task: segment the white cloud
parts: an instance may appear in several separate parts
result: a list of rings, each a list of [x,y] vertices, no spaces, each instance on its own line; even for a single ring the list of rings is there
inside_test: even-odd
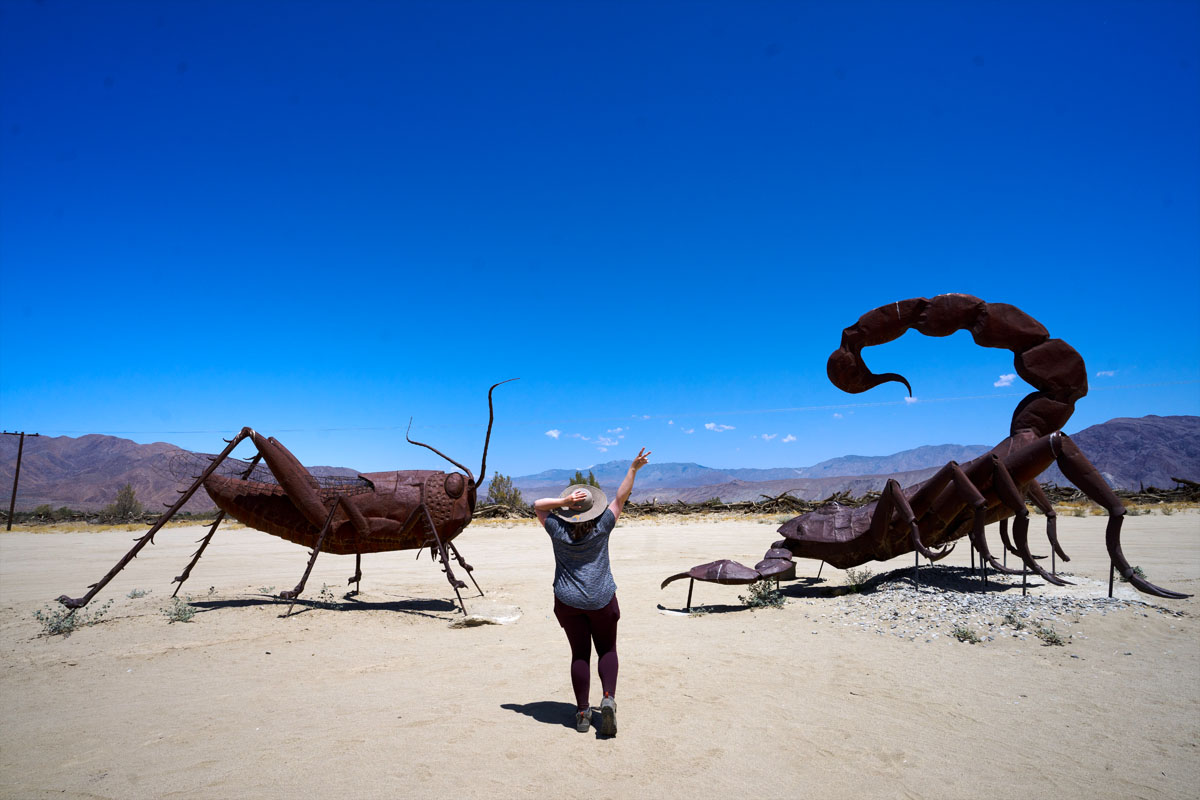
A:
[[[618,440],[608,437],[601,436],[596,438],[597,444],[603,446],[602,450],[603,449],[618,444]]]
[[[552,438],[557,440],[561,436],[561,431],[557,429],[552,429],[545,432],[545,435]]]
[[[1114,370],[1104,370],[1096,372],[1096,377],[1115,377],[1116,371]]]
[[[796,437],[794,435],[788,434],[782,440],[783,443],[788,443],[796,441]]]
[[[907,405],[908,404],[914,404],[919,402],[919,398],[909,396],[904,398]]]
[[[763,440],[768,441],[776,438],[778,434],[762,434],[761,437]]]
[[[993,384],[993,386],[998,388],[1011,386],[1018,375],[1012,373],[1000,375],[998,379]]]
[[[704,425],[705,429],[716,432],[720,432],[735,429],[735,426],[721,424],[710,422]]]
[[[634,414],[631,418],[635,419],[639,419],[646,420],[650,419],[650,415],[646,414],[642,415],[638,415]]]
[[[668,420],[667,424],[670,425],[674,425],[674,421],[672,420]]]
[[[607,452],[609,448],[602,446],[601,447],[597,447],[597,450],[601,452]]]
[[[606,432],[608,433],[619,434],[626,430],[626,429],[622,427],[618,427],[613,429],[608,429]]]
[[[695,428],[691,428],[687,429],[681,428],[681,431],[685,434],[691,434],[695,432]]]
[[[836,419],[842,419],[843,415],[842,414],[838,412],[834,412],[832,416]]]

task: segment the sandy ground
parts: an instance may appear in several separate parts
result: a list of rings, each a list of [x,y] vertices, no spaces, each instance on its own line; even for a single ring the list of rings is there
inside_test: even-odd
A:
[[[820,579],[787,584],[784,608],[749,610],[737,601],[746,588],[697,584],[695,599],[711,611],[682,616],[687,581],[659,590],[663,577],[715,558],[732,557],[752,564],[774,539],[774,525],[751,521],[627,521],[613,534],[612,553],[621,606],[618,736],[610,740],[574,731],[566,642],[551,613],[552,557],[546,538],[533,523],[474,524],[457,540],[488,597],[467,600],[472,612],[519,607],[522,616],[511,624],[458,628],[448,584],[426,556],[396,553],[366,557],[361,595],[343,599],[352,557],[321,557],[307,586],[314,600],[325,583],[335,593],[333,607],[300,604],[292,615],[267,593],[295,585],[307,551],[247,528],[220,531],[186,587],[198,614],[188,623],[169,623],[162,610],[203,528],[166,529],[92,604],[115,600],[102,622],[65,637],[45,637],[33,614],[62,592],[78,596],[125,552],[134,533],[0,533],[0,796],[7,798],[634,797],[992,798],[996,797],[1195,798],[1200,789],[1200,631],[1195,600],[1156,600],[1060,621],[1065,647],[1005,634],[972,646],[947,635],[901,638],[885,626],[850,624],[844,608],[865,595],[830,596],[846,573],[826,567]],[[1200,513],[1129,517],[1124,550],[1153,581],[1181,591],[1200,592]],[[1065,518],[1059,532],[1080,586],[1061,590],[1033,580],[1034,599],[1064,592],[1101,597],[1107,590],[1102,517]],[[967,565],[965,545],[942,564]],[[815,577],[817,564],[803,563],[799,574]],[[1119,583],[1117,596],[1143,599]]]

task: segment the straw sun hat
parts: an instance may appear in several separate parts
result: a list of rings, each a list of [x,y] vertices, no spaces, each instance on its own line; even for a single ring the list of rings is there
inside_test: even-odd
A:
[[[559,495],[562,499],[579,490],[587,492],[589,496],[578,508],[561,508],[555,511],[555,515],[567,522],[574,523],[586,522],[598,518],[603,512],[608,504],[606,496],[602,490],[597,487],[586,484],[576,484],[568,487]]]

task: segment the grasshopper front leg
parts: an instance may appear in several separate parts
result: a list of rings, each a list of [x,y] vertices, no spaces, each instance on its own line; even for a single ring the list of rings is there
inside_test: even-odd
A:
[[[208,467],[197,477],[193,483],[177,500],[151,527],[135,544],[125,556],[102,578],[96,583],[89,586],[90,591],[80,598],[71,598],[65,594],[58,597],[57,601],[69,609],[75,610],[83,607],[119,573],[128,563],[134,559],[145,545],[153,542],[154,535],[175,515],[242,440],[250,436],[259,436],[252,429],[245,427],[229,441],[227,446],[220,454],[213,458]]]

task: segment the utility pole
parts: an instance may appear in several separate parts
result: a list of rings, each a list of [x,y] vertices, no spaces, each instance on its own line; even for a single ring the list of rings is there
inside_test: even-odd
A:
[[[27,433],[23,432],[17,432],[1,431],[2,435],[9,435],[20,436],[19,441],[12,493],[10,500],[6,530],[11,531],[15,505],[15,500],[19,478],[24,439]],[[34,433],[29,436],[38,437],[39,433]]]

